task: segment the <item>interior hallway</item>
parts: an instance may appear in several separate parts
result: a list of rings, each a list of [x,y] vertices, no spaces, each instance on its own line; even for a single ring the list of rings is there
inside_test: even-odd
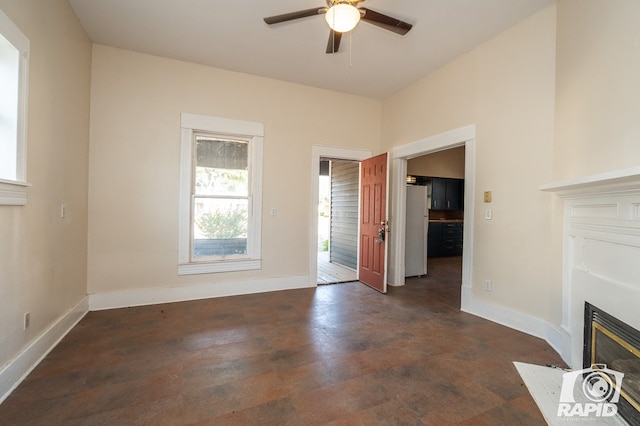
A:
[[[561,359],[544,341],[459,311],[461,258],[429,259],[429,278],[409,279],[405,287],[390,287],[388,296],[357,283],[89,313],[65,338],[0,407],[0,424],[66,425],[117,424],[258,424],[262,425],[343,424],[405,424],[541,425],[546,424],[513,366],[511,361],[562,365]]]

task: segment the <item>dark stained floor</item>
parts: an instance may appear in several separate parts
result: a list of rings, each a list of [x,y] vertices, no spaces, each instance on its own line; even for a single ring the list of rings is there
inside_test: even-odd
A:
[[[0,407],[0,425],[187,425],[323,425],[434,425],[453,424],[476,425],[541,425],[546,424],[512,364],[514,360],[539,364],[563,364],[559,357],[544,341],[459,311],[461,258],[429,259],[430,277],[409,279],[405,287],[393,288],[384,296],[357,282],[313,288],[89,313]]]

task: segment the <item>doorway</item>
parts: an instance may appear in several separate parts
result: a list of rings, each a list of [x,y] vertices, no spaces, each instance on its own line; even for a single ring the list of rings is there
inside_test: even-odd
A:
[[[406,216],[405,249],[405,277],[411,277],[428,275],[428,264],[435,259],[446,258],[453,262],[462,263],[464,215],[465,146],[459,146],[407,159]]]
[[[473,237],[474,229],[475,169],[475,142],[476,132],[475,125],[468,125],[397,147],[393,149],[393,176],[392,180],[393,194],[391,213],[397,229],[405,230],[406,188],[407,163],[409,159],[459,146],[464,146],[465,152],[465,167],[464,177],[465,181],[463,247],[462,268],[461,310],[469,310],[472,298]],[[389,285],[405,285],[405,232],[391,233],[391,239],[389,277]]]
[[[311,167],[311,182],[312,182],[310,202],[310,216],[309,261],[309,286],[314,287],[318,285],[318,247],[319,243],[318,232],[318,207],[320,180],[320,159],[326,159],[356,161],[362,161],[372,156],[371,150],[365,149],[344,148],[318,145],[312,146]],[[356,280],[358,279],[356,272]]]
[[[318,211],[318,239],[317,284],[334,284],[355,281],[358,257],[358,211],[359,189],[359,162],[335,159],[321,158],[320,165]]]
[[[444,297],[441,302],[455,308],[460,308],[460,290],[462,283],[462,262],[464,218],[464,191],[465,147],[460,146],[408,159],[407,164],[405,255],[405,267],[406,285],[427,290],[429,294],[437,294]],[[418,218],[425,213],[424,219],[418,223]]]

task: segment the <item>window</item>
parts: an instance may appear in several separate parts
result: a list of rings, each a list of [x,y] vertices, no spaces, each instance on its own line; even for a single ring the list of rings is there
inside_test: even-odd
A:
[[[0,205],[26,205],[26,189],[28,185],[26,181],[26,114],[28,73],[29,41],[26,37],[1,10],[0,13],[0,94],[0,159]]]
[[[194,177],[193,190],[194,203],[193,216],[193,232],[192,261],[221,258],[237,255],[247,255],[247,238],[249,197],[248,140],[228,139],[223,136],[205,133],[197,133],[194,135],[196,151],[192,172]]]
[[[263,124],[189,114],[181,114],[181,159],[179,233],[179,275],[261,269],[260,249],[261,245],[261,195]]]

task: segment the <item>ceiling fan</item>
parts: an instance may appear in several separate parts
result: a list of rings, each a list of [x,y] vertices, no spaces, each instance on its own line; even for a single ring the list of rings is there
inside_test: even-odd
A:
[[[266,24],[271,25],[307,17],[325,14],[325,19],[330,28],[330,33],[326,51],[327,54],[338,52],[342,35],[343,33],[351,31],[357,24],[361,20],[393,32],[404,36],[412,27],[412,25],[389,16],[364,7],[356,7],[356,5],[366,0],[326,0],[328,7],[319,7],[292,12],[264,18]]]

